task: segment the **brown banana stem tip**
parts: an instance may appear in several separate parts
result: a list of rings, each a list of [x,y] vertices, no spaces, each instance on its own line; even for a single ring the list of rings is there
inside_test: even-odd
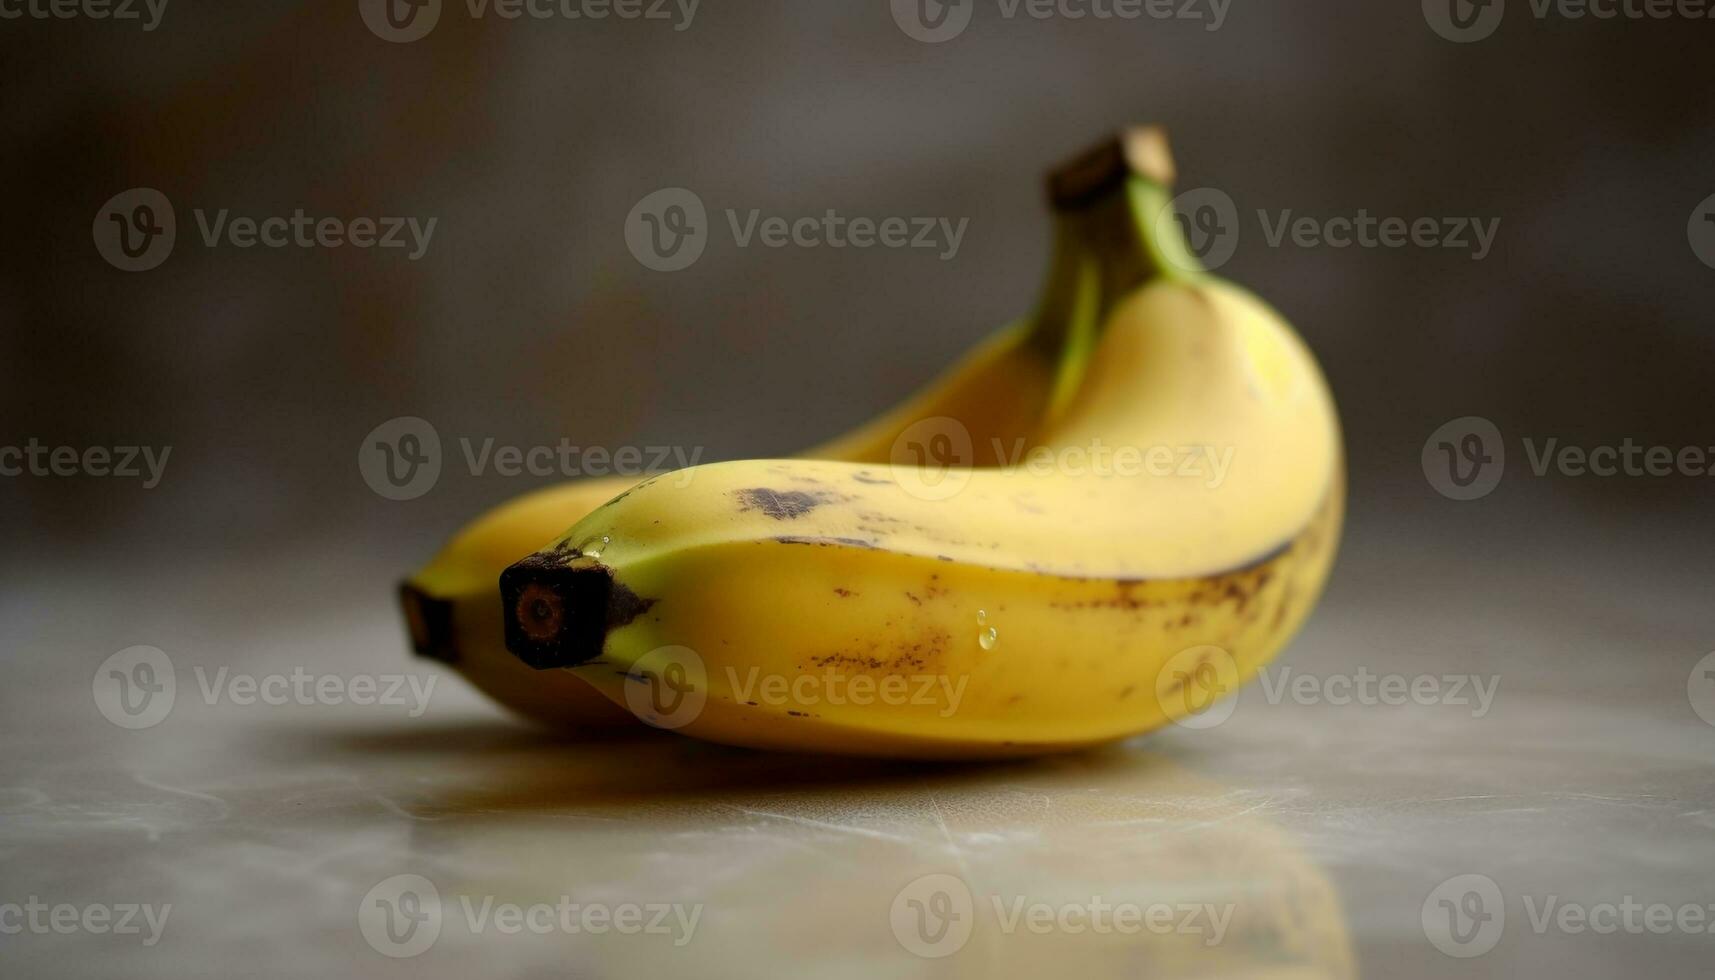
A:
[[[614,578],[612,570],[591,560],[564,553],[548,552],[530,556],[507,568],[499,578],[507,649],[530,667],[540,669],[576,666],[599,657],[608,631],[623,625],[648,609],[654,601],[641,599]]]
[[[421,657],[451,664],[456,664],[459,658],[453,630],[453,604],[449,601],[433,597],[407,582],[402,582],[399,587],[399,593],[413,652]]]
[[[1077,210],[1102,198],[1110,190],[1134,174],[1163,185],[1170,185],[1176,180],[1176,172],[1165,128],[1158,126],[1137,126],[1127,128],[1052,171],[1048,179],[1049,201],[1056,210]]]

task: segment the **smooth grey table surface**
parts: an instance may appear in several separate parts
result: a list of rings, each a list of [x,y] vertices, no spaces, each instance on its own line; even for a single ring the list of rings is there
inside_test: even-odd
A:
[[[1354,528],[1329,595],[1271,679],[1244,689],[1226,722],[1202,731],[1173,728],[1102,752],[1034,762],[972,766],[873,763],[763,755],[657,734],[611,742],[565,741],[516,725],[434,664],[406,659],[388,588],[400,569],[350,543],[283,549],[273,560],[115,561],[6,571],[0,595],[0,641],[7,678],[0,773],[0,972],[13,977],[323,977],[890,976],[1696,977],[1715,973],[1715,676],[1692,670],[1715,644],[1715,608],[1703,546],[1668,522],[1610,527],[1575,543],[1494,522],[1413,538]],[[91,685],[104,659],[138,643],[165,651],[177,686],[171,711],[153,727],[129,730],[104,718]],[[434,686],[418,715],[405,686],[399,704],[234,704],[231,680],[299,671],[341,679],[405,673]],[[1435,678],[1443,694],[1420,703],[1332,703],[1365,677]],[[111,931],[130,905],[133,934]]]

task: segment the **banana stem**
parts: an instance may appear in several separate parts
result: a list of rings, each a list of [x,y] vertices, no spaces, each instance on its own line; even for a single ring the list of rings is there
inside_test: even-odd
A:
[[[1125,297],[1155,278],[1187,281],[1204,274],[1171,207],[1174,167],[1163,130],[1151,127],[1128,129],[1055,170],[1049,177],[1049,196],[1055,212],[1055,243],[1043,296],[1031,325],[1031,342],[1058,364],[1048,412],[1052,418],[1076,390],[1108,315]]]
[[[1172,186],[1133,176],[1126,184],[1126,199],[1130,208],[1132,228],[1136,231],[1150,275],[1176,281],[1189,281],[1206,274],[1201,263],[1189,246],[1178,214],[1172,209]]]
[[[1033,340],[1057,365],[1048,407],[1048,418],[1057,417],[1078,388],[1110,313],[1128,296],[1152,280],[1190,281],[1203,273],[1171,208],[1172,192],[1166,184],[1131,173],[1124,181],[1077,210],[1058,212],[1055,253],[1050,265],[1049,280],[1033,326]]]

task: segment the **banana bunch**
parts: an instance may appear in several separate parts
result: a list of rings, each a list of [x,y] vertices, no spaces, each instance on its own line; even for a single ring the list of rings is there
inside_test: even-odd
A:
[[[708,464],[644,481],[585,515],[554,541],[504,570],[500,606],[507,649],[543,677],[577,678],[646,722],[715,741],[763,748],[930,758],[1035,755],[1109,742],[1197,714],[1253,676],[1295,632],[1318,597],[1333,561],[1344,507],[1343,453],[1335,406],[1315,360],[1287,323],[1253,295],[1199,271],[1170,212],[1171,163],[1158,130],[1131,131],[1055,174],[1051,191],[1078,247],[1058,248],[1043,311],[1027,330],[1006,332],[953,377],[972,386],[1029,384],[956,399],[925,398],[880,426],[851,458],[757,460]],[[1017,398],[1031,408],[990,419],[972,407]],[[897,430],[884,461],[872,455]]]
[[[1113,166],[1093,158],[1112,152],[1106,146],[1099,153],[1079,157],[1052,173],[1049,180],[1055,237],[1046,287],[1034,313],[997,331],[924,390],[866,424],[807,451],[805,457],[886,466],[906,444],[940,450],[932,422],[959,427],[974,466],[1000,466],[998,447],[1008,450],[1037,429],[1046,415],[1074,389],[1103,315],[1146,274],[1140,266],[1114,262],[1125,254],[1109,244],[1130,226],[1129,205],[1120,187],[1090,181],[1089,168]],[[425,566],[400,585],[400,597],[412,648],[418,655],[449,664],[493,700],[538,723],[573,731],[640,725],[635,715],[573,672],[533,670],[507,652],[495,582],[506,568],[634,486],[635,480],[606,478],[573,482],[528,494],[502,505],[464,528]],[[1165,158],[1160,132],[1140,129],[1130,140],[1139,161]]]

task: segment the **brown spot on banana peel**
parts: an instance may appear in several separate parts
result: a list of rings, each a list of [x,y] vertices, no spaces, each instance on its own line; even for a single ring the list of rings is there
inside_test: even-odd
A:
[[[622,501],[637,491],[646,489],[660,480],[661,476],[657,475],[646,479],[610,499],[597,508],[592,513],[598,512]]]
[[[755,509],[775,520],[794,520],[812,511],[824,502],[824,495],[797,490],[781,491],[768,488],[746,488],[734,492],[744,504],[739,510],[745,512]]]
[[[870,550],[876,550],[880,547],[876,542],[857,538],[841,537],[778,536],[772,539],[777,543],[791,545],[807,545],[821,547],[845,546]]]
[[[805,657],[802,664],[812,668],[842,668],[859,672],[882,674],[903,674],[928,672],[933,669],[931,665],[943,659],[952,642],[952,634],[940,629],[930,629],[919,637],[919,642],[897,644],[891,657],[884,654],[843,650]],[[871,644],[871,650],[875,649],[880,644]]]
[[[1276,609],[1271,625],[1271,629],[1278,631],[1281,627],[1295,599],[1295,591],[1290,581],[1283,591]]]

